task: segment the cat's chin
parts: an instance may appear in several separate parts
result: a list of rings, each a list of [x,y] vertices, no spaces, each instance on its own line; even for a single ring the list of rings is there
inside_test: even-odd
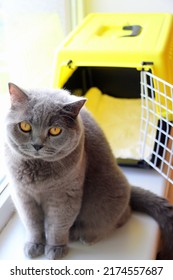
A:
[[[38,155],[39,156],[35,155],[31,158],[36,159],[45,159],[43,157]]]
[[[49,156],[51,155],[42,155],[38,153],[36,153],[31,156],[30,157],[30,158],[35,159],[41,160],[49,162],[52,162],[57,160],[57,157],[54,155]]]
[[[46,161],[47,159],[49,162],[49,157],[51,160],[52,156],[51,157],[46,155],[41,154],[38,152],[36,152],[30,155],[30,157],[34,159],[41,159]]]

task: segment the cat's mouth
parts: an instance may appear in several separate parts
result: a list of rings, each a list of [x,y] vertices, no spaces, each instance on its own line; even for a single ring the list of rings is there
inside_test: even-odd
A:
[[[44,156],[42,155],[41,155],[40,151],[30,151],[26,149],[20,149],[20,153],[24,155],[22,156],[25,156],[31,158],[41,158]]]
[[[33,149],[28,149],[28,148],[23,146],[19,149],[21,154],[26,157],[30,158],[31,160],[31,158],[40,159],[52,159],[53,156],[54,158],[55,152],[52,148],[51,150],[41,149],[37,151]]]
[[[39,152],[34,152],[34,157],[38,158],[41,157],[42,157]]]

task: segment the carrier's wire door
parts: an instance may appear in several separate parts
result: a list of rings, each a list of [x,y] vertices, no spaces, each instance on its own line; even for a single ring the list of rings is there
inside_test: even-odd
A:
[[[141,104],[142,108],[141,123],[141,128],[140,132],[141,136],[141,149],[142,157],[146,162],[160,173],[166,179],[173,184],[173,176],[171,176],[173,169],[173,86],[149,72],[143,71],[141,73]]]

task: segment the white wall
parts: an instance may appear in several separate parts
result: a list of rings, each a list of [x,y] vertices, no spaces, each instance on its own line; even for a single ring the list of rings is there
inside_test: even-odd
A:
[[[173,0],[142,0],[144,1],[138,0],[84,0],[84,3],[85,15],[92,12],[114,12],[120,13],[127,12],[164,12],[173,13]]]
[[[4,41],[0,35],[1,40],[1,45],[3,45],[3,55],[0,47],[0,54],[3,59],[5,67],[3,75],[0,75],[0,92],[7,92],[8,90],[7,82],[10,81],[16,83],[21,86],[28,87],[37,86],[47,86],[52,85],[52,76],[54,55],[57,47],[64,38],[65,35],[68,34],[71,29],[71,0],[0,0],[0,8],[4,16],[3,19],[3,27]]]

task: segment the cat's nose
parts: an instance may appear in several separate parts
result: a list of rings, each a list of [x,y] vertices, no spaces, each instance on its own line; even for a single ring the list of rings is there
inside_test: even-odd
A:
[[[43,145],[35,144],[31,145],[34,147],[36,151],[38,151],[43,148]]]

